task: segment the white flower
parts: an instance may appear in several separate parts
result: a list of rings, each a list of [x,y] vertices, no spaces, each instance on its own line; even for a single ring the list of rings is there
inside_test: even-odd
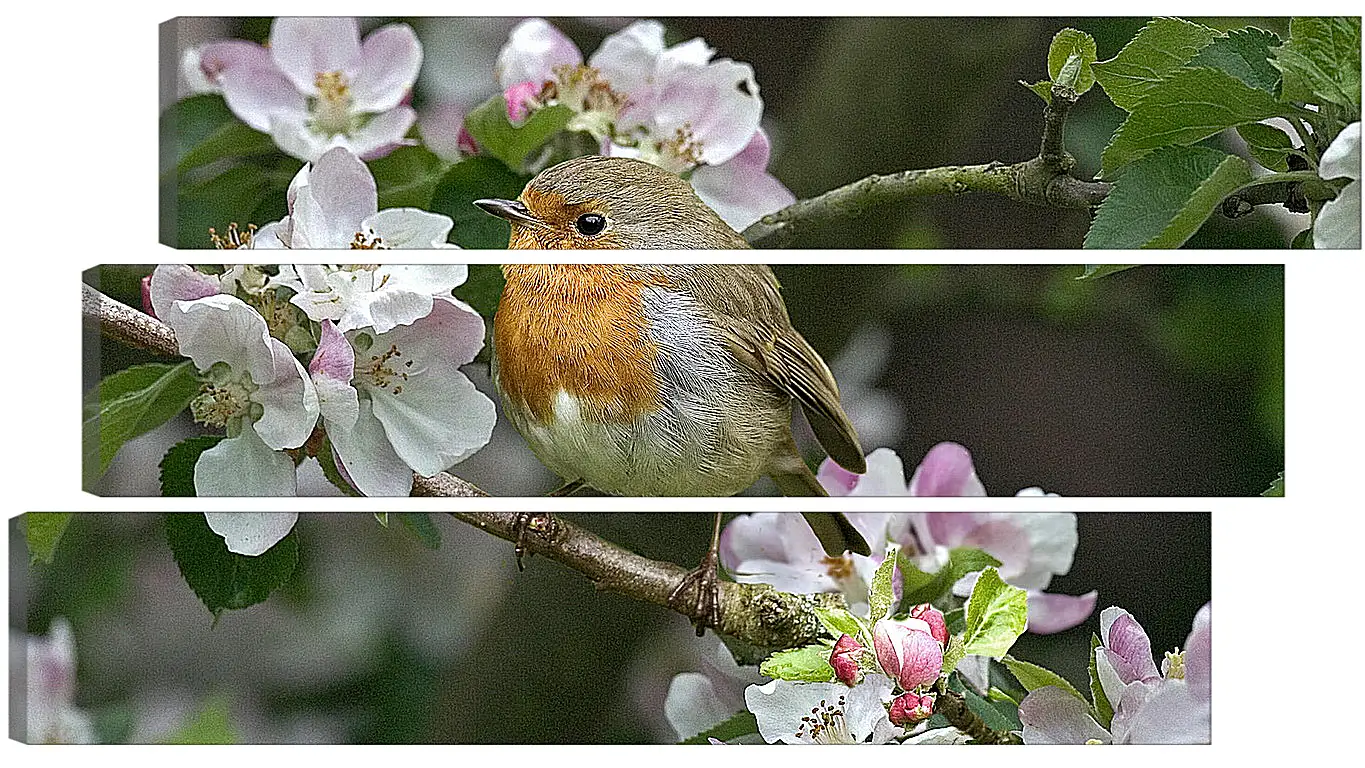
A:
[[[767,743],[810,744],[884,744],[904,735],[904,730],[890,722],[885,705],[892,698],[893,682],[882,674],[867,674],[863,682],[852,687],[839,683],[803,683],[775,680],[761,686],[752,684],[745,691],[746,706],[756,717],[760,733]]]
[[[281,18],[274,20],[267,49],[242,41],[224,41],[204,46],[198,51],[202,82],[188,77],[194,86],[220,89],[234,114],[254,129],[269,133],[283,151],[305,161],[315,161],[331,148],[341,146],[363,157],[379,157],[401,144],[417,115],[403,102],[416,78],[422,61],[421,46],[411,28],[404,24],[387,25],[371,33],[361,42],[356,19],[331,17]]]
[[[284,343],[271,337],[264,318],[247,304],[229,294],[216,294],[192,300],[175,300],[157,314],[174,330],[181,354],[191,358],[206,379],[205,390],[190,404],[197,421],[227,430],[228,437],[201,455],[193,472],[198,495],[292,495],[295,491],[294,464],[281,450],[301,446],[311,433],[319,413],[317,393],[302,366]],[[152,280],[154,296],[159,276],[171,273],[159,267]]]
[[[699,166],[690,179],[697,195],[736,231],[742,231],[766,215],[780,210],[794,203],[796,198],[785,186],[767,171],[770,154],[770,143],[765,132],[760,128],[753,135],[747,146],[738,154],[721,164]]]
[[[705,672],[690,671],[678,673],[671,679],[664,705],[665,716],[680,740],[689,739],[716,726],[745,709],[744,688],[763,680],[756,667],[742,667],[735,660],[732,653],[721,642],[715,641],[704,658]]]
[[[467,278],[467,267],[463,265],[376,265],[354,266],[322,265],[281,265],[279,275],[270,281],[272,285],[283,285],[296,293],[291,299],[312,321],[332,320],[340,333],[371,326],[377,333],[384,333],[399,325],[408,325],[431,313],[435,297],[446,297]]]
[[[225,540],[228,550],[238,554],[253,556],[263,554],[286,536],[294,526],[298,517],[297,512],[218,512],[205,512],[205,519],[210,528]]]
[[[447,248],[446,239],[454,223],[449,217],[412,208],[378,209],[377,189],[373,176],[362,161],[347,149],[339,147],[327,151],[314,163],[304,165],[292,180],[286,195],[289,213],[283,220],[262,226],[251,240],[252,248],[333,249]]]
[[[341,470],[356,488],[368,496],[409,494],[413,471],[429,477],[472,455],[489,441],[496,416],[493,403],[458,369],[473,360],[483,345],[484,321],[473,309],[453,298],[436,297],[428,315],[378,334],[371,329],[355,330],[344,336],[324,319],[322,339],[309,369],[321,400],[323,421]]]
[[[26,728],[23,741],[30,744],[95,744],[96,736],[90,717],[74,705],[76,678],[76,649],[70,622],[62,616],[52,620],[47,638],[15,636],[12,629],[11,642],[24,642],[27,651],[26,688]]]
[[[1320,177],[1327,180],[1345,177],[1353,180],[1339,192],[1336,198],[1324,204],[1315,221],[1313,232],[1314,248],[1335,249],[1360,249],[1362,244],[1361,233],[1361,123],[1357,121],[1346,127],[1332,142],[1322,156],[1319,168]]]

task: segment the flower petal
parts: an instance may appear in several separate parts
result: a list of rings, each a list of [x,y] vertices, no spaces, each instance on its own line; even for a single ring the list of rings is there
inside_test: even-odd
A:
[[[668,137],[681,129],[689,129],[700,146],[701,162],[711,165],[721,164],[738,155],[750,142],[758,128],[763,108],[752,66],[724,59],[699,67],[687,67],[659,74],[663,83],[653,107],[654,136]]]
[[[267,381],[273,373],[274,365],[268,329],[262,316],[243,301],[227,294],[216,294],[195,300],[174,302],[161,318],[175,333],[181,354],[191,358],[199,370],[204,371],[219,362],[249,373],[255,382]]]
[[[386,247],[394,249],[427,249],[445,247],[454,222],[450,217],[413,208],[389,208],[367,217],[362,223],[362,228],[380,238]]]
[[[322,155],[313,165],[306,185],[299,186],[294,207],[294,248],[349,248],[361,228],[362,221],[377,211],[377,190],[373,176],[363,162],[346,148],[333,148]]]
[[[679,740],[686,740],[723,722],[737,713],[732,707],[723,703],[710,677],[699,672],[683,672],[674,676],[670,683],[664,704],[664,715],[677,734]]]
[[[221,293],[221,285],[216,277],[200,272],[189,265],[179,264],[161,264],[156,267],[151,276],[149,292],[152,308],[158,318],[165,318],[171,314],[173,301],[190,301]]]
[[[275,19],[270,33],[269,48],[278,67],[302,94],[317,95],[316,78],[319,73],[340,72],[350,79],[356,76],[361,60],[361,48],[357,20],[351,17],[280,17]]]
[[[1025,744],[1085,744],[1092,740],[1107,744],[1111,742],[1111,736],[1090,716],[1088,705],[1060,688],[1053,686],[1045,686],[1029,693],[1021,703],[1018,712],[1023,727],[1022,736]]]
[[[381,423],[374,417],[370,400],[364,399],[359,402],[357,419],[349,430],[332,430],[329,425],[328,435],[335,450],[336,457],[345,474],[356,489],[366,496],[409,496],[412,484],[412,470],[395,452]]]
[[[359,69],[351,85],[352,109],[361,112],[383,112],[398,106],[407,95],[415,82],[422,63],[423,54],[422,47],[412,28],[406,24],[390,24],[374,31],[365,38],[361,47]]]
[[[1187,638],[1185,648],[1185,681],[1190,687],[1191,695],[1207,700],[1211,695],[1211,604],[1206,603],[1196,614],[1191,632]]]
[[[292,496],[297,494],[294,462],[286,454],[270,449],[250,427],[245,427],[239,436],[223,440],[202,454],[194,467],[194,483],[197,496]]]
[[[252,394],[252,401],[262,404],[263,414],[255,423],[254,428],[265,444],[275,449],[294,448],[302,445],[313,431],[319,414],[319,402],[312,380],[286,344],[271,337],[269,341],[272,355],[272,367],[269,379],[252,379],[260,388]]]
[[[312,130],[308,124],[307,114],[286,114],[278,113],[270,115],[267,130],[277,146],[288,155],[309,163],[317,161],[329,149],[346,145],[346,137],[340,134],[330,137]],[[288,197],[289,209],[293,212],[295,200],[292,196]],[[300,245],[295,245],[291,243],[291,247],[307,247]]]
[[[1083,595],[1076,596],[1039,592],[1030,592],[1027,596],[1028,620],[1027,631],[1037,634],[1051,634],[1075,627],[1084,622],[1093,612],[1097,599],[1098,591],[1092,591]]]
[[[374,116],[360,128],[347,136],[345,143],[357,156],[366,160],[372,160],[385,155],[400,146],[415,143],[404,138],[416,120],[416,111],[405,105],[404,104]]]
[[[520,23],[512,29],[507,42],[498,55],[495,67],[495,76],[501,89],[505,90],[514,84],[531,80],[539,84],[554,79],[553,68],[558,65],[575,66],[582,63],[582,56],[576,45],[560,31],[544,19],[532,18]]]
[[[307,117],[307,106],[305,98],[278,69],[255,66],[241,66],[223,70],[218,76],[217,83],[221,89],[229,109],[240,119],[256,130],[273,133],[272,119],[287,123],[302,123]]]
[[[267,551],[286,536],[293,529],[298,517],[297,512],[205,512],[204,516],[210,528],[225,540],[229,551],[242,555],[257,556]]]
[[[216,86],[219,77],[226,70],[239,67],[265,69],[276,69],[268,48],[250,41],[237,39],[228,39],[207,43],[197,49],[197,64],[201,77]]]
[[[909,495],[919,497],[934,496],[953,497],[986,496],[985,489],[977,478],[970,454],[962,445],[943,441],[932,448],[917,468],[909,484]]]
[[[696,193],[734,229],[740,231],[767,215],[778,211],[795,202],[795,196],[781,182],[766,172],[770,151],[769,141],[765,132],[760,128],[753,135],[745,148],[731,159],[719,165],[703,165],[694,171],[691,181]]]
[[[631,102],[622,113],[618,128],[627,129],[648,121],[656,101],[654,79],[658,59],[665,49],[663,25],[659,21],[645,20],[635,22],[618,32],[608,36],[589,60],[589,65],[600,70],[603,76],[617,92],[626,94]]]
[[[1110,608],[1101,613],[1101,638],[1109,660],[1123,683],[1160,678],[1160,673],[1153,659],[1150,641],[1146,632],[1131,614],[1121,609]]]

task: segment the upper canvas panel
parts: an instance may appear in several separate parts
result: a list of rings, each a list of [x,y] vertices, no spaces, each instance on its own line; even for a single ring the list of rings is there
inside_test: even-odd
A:
[[[1087,270],[1078,265],[973,265],[521,264],[502,265],[415,264],[109,266],[85,273],[84,481],[91,492],[113,495],[544,495],[567,483],[621,496],[728,496],[734,494],[901,496],[1063,495],[1070,496],[1248,496],[1284,486],[1284,267],[1280,265],[1163,265]]]
[[[162,25],[161,242],[175,247],[362,248],[628,248],[915,248],[1360,247],[1360,18],[1235,19],[833,18],[526,19],[437,17],[379,21],[317,18],[179,18]]]

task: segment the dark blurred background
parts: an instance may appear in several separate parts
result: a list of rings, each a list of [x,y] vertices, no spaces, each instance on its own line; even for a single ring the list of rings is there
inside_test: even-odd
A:
[[[148,742],[174,731],[209,701],[224,702],[236,737],[248,742],[668,743],[677,739],[662,715],[664,695],[675,672],[703,670],[701,658],[716,642],[711,634],[699,640],[683,617],[594,588],[587,579],[543,558],[531,558],[518,574],[511,545],[442,515],[433,515],[444,538],[439,550],[427,550],[399,526],[383,529],[370,514],[302,515],[297,526],[302,558],[292,583],[264,603],[214,620],[182,580],[167,546],[160,514],[86,513],[72,521],[50,566],[30,566],[16,519],[10,521],[11,630],[44,635],[54,615],[71,619],[78,650],[75,704],[91,714],[103,741]],[[1078,516],[1079,544],[1071,573],[1054,579],[1048,591],[1075,594],[1099,590],[1096,612],[1081,626],[1053,636],[1024,635],[1013,650],[1015,656],[1052,668],[1086,691],[1086,658],[1100,610],[1114,604],[1129,610],[1148,632],[1155,657],[1185,643],[1194,614],[1211,597],[1210,515],[1199,513],[1083,513]],[[644,555],[691,566],[698,561],[710,537],[710,514],[566,514],[593,531]]]
[[[1100,60],[1113,57],[1149,18],[938,18],[664,17],[670,44],[701,35],[720,57],[752,63],[765,105],[764,124],[773,142],[772,173],[803,199],[873,174],[939,166],[1027,160],[1038,153],[1043,102],[1017,82],[1047,79],[1046,54],[1053,35],[1068,25],[1093,35]],[[877,208],[797,241],[791,247],[906,248],[1079,248],[1090,217],[1086,211],[1040,209],[994,196],[976,195],[957,198],[936,197]],[[378,18],[362,20],[362,31],[396,20],[413,24],[424,46],[424,63],[413,101],[419,112],[438,104],[457,104],[468,110],[496,92],[492,65],[516,18]],[[1290,237],[1305,227],[1307,218],[1262,205],[1253,215],[1233,221],[1215,215],[1186,246],[1197,248],[1288,247]],[[1077,174],[1087,178],[1098,170],[1100,153],[1125,115],[1096,87],[1082,97],[1068,121],[1066,146],[1078,159]],[[247,19],[182,19],[177,22],[181,49],[215,38],[236,37],[264,41],[269,35],[270,18]],[[632,22],[631,18],[550,18],[577,43],[587,59],[606,36]],[[1191,18],[1219,30],[1255,26],[1287,36],[1288,18]],[[163,63],[163,108],[174,98],[178,58]],[[1244,152],[1239,138],[1228,136],[1209,140],[1229,151]]]
[[[980,478],[991,495],[1009,495],[1032,485],[1067,496],[1249,496],[1265,490],[1284,467],[1284,270],[1282,265],[1156,265],[1139,267],[1096,280],[1078,281],[1080,265],[945,265],[827,264],[776,266],[794,324],[830,362],[866,451],[891,446],[904,459],[907,477],[932,445],[942,441],[958,441],[972,452]],[[519,435],[501,418],[492,443],[452,470],[495,495],[542,495],[560,485],[529,452]],[[158,495],[157,464],[167,448],[198,429],[185,418],[123,447],[96,492],[112,495]],[[102,376],[148,358],[86,332],[84,389],[90,390]],[[87,271],[86,282],[133,306],[142,306],[137,282],[151,266],[110,266]],[[454,291],[491,320],[502,282],[496,265],[474,265],[468,282]],[[497,399],[487,379],[486,352],[465,370],[484,392]],[[799,437],[810,461],[820,461],[819,447],[803,432]],[[304,493],[334,492],[317,474]],[[765,479],[755,492],[774,492]]]

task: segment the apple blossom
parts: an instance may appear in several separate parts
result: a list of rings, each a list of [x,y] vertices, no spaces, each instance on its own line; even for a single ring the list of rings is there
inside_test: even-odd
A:
[[[776,679],[763,685],[750,685],[745,692],[746,707],[755,715],[761,735],[767,743],[810,744],[883,744],[904,736],[904,731],[889,720],[886,705],[891,699],[893,682],[881,674],[868,674],[860,685],[850,688],[841,683],[799,683]]]
[[[860,670],[859,662],[864,647],[848,634],[843,634],[835,644],[830,655],[829,663],[834,670],[836,679],[840,682],[853,686],[861,680],[862,674]]]
[[[884,672],[898,682],[903,689],[908,691],[931,684],[938,679],[943,665],[943,644],[934,638],[929,624],[923,620],[910,618],[899,621],[888,619],[878,620],[873,628],[874,647],[879,664]]]
[[[251,247],[258,249],[284,248],[299,249],[352,249],[445,248],[456,247],[445,242],[454,223],[449,217],[412,208],[378,209],[377,187],[371,172],[355,154],[342,146],[327,151],[314,162],[303,166],[291,181],[286,196],[289,214],[283,220],[262,226],[252,238]]]
[[[233,40],[210,43],[198,49],[198,62],[203,78],[198,87],[220,90],[233,114],[256,130],[269,133],[283,151],[305,161],[315,161],[331,148],[340,146],[366,158],[382,156],[401,144],[417,115],[404,103],[421,67],[421,44],[407,24],[393,24],[380,28],[361,41],[356,19],[333,17],[279,18],[273,22],[268,46]]]
[[[400,325],[409,325],[431,313],[436,299],[450,296],[452,290],[466,281],[468,271],[465,265],[300,265],[280,265],[279,275],[270,279],[270,284],[287,287],[295,293],[290,301],[314,321],[330,320],[341,333],[363,328],[371,328],[378,333],[385,333]]]
[[[1327,180],[1345,177],[1352,181],[1339,191],[1336,198],[1323,204],[1315,220],[1313,231],[1314,248],[1361,249],[1361,123],[1358,121],[1347,126],[1332,142],[1322,156],[1318,175]]]
[[[671,679],[664,703],[664,715],[680,740],[689,739],[718,725],[745,710],[745,688],[767,680],[760,674],[757,667],[739,665],[730,650],[720,641],[716,641],[701,654],[701,671],[680,672]]]
[[[902,726],[913,725],[927,719],[933,715],[936,698],[934,694],[919,694],[912,692],[907,692],[895,698],[892,702],[888,713],[890,721],[894,724]]]
[[[211,530],[223,538],[229,551],[242,555],[257,556],[267,551],[287,535],[293,529],[298,517],[297,512],[205,512],[204,516]]]

